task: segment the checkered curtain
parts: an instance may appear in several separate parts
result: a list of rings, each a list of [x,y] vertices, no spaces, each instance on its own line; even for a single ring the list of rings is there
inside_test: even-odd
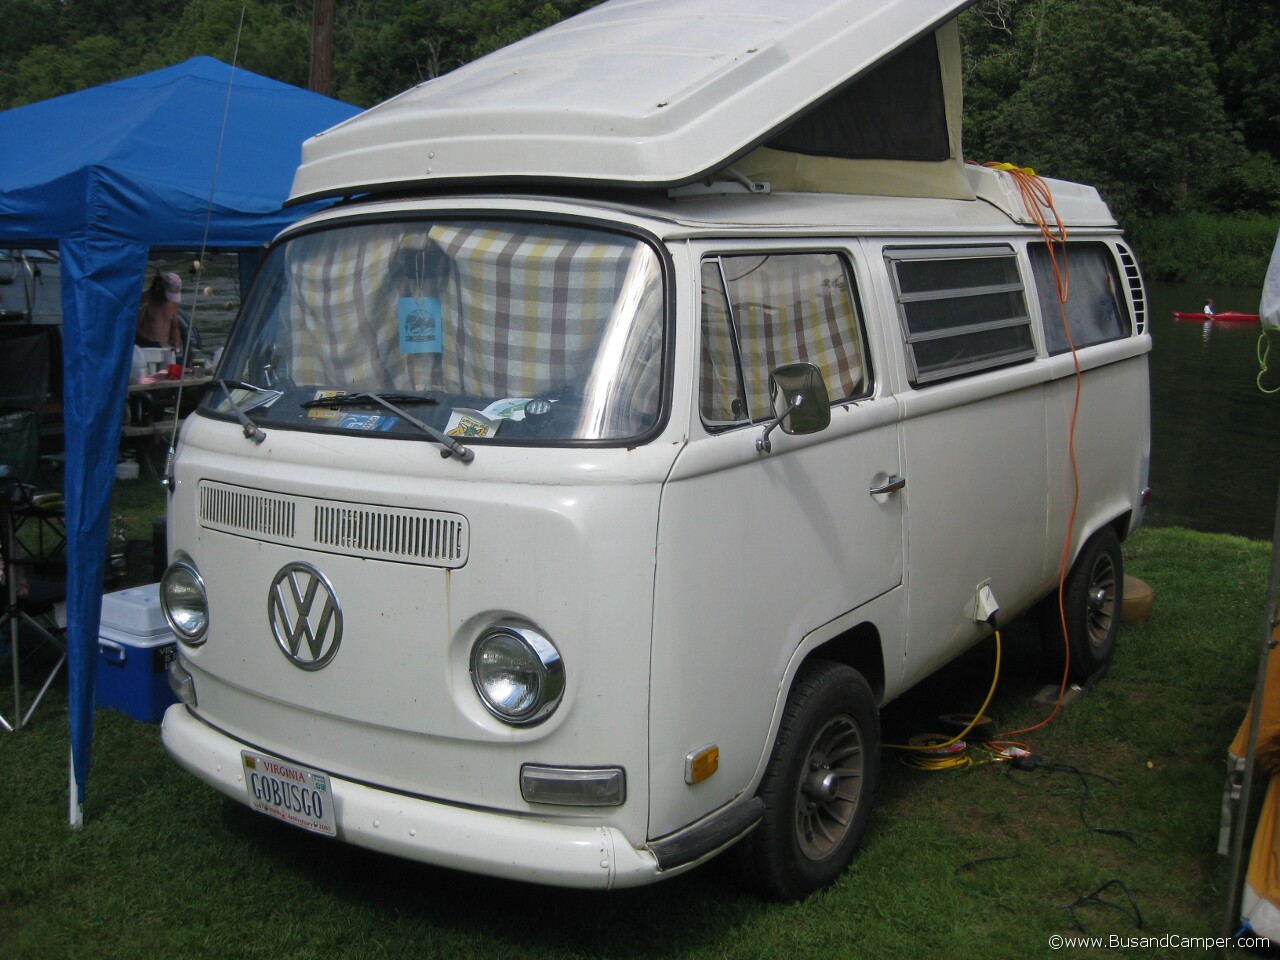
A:
[[[740,384],[733,349],[729,307],[721,277],[719,257],[702,262],[701,316],[702,358],[700,377],[700,409],[703,420],[709,424],[723,424],[746,419],[748,413],[744,407],[735,412],[732,402],[740,397]]]
[[[578,230],[540,226],[439,224],[415,230],[412,224],[387,223],[320,232],[291,240],[287,252],[291,369],[294,382],[322,385],[354,385],[373,390],[434,390],[483,398],[526,397],[585,386],[608,328],[630,323],[628,380],[610,388],[644,409],[626,410],[616,400],[597,410],[593,436],[630,436],[633,423],[655,420],[661,381],[662,283],[654,255],[645,246]],[[402,353],[396,314],[401,297],[436,297],[442,307],[443,353]],[[618,303],[630,282],[656,286],[659,295],[641,295],[637,309],[624,317]],[[647,276],[636,277],[637,261],[649,265]]]
[[[821,371],[833,401],[862,395],[866,381],[865,363],[850,279],[838,254],[779,254],[721,258],[729,302],[737,332],[748,411],[756,423],[773,415],[769,394],[769,374],[781,364],[803,361],[814,363]],[[704,325],[702,382],[704,419],[726,419],[735,379],[725,373],[725,365],[732,362],[726,337],[713,331],[721,322],[714,302],[725,294],[704,289],[709,284],[719,284],[718,271],[703,270]],[[711,309],[712,321],[708,326],[707,309]]]

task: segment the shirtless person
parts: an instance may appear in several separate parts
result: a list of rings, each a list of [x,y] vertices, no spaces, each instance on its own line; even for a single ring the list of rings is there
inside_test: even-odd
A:
[[[135,343],[143,347],[156,347],[171,346],[180,354],[182,350],[180,324],[178,318],[178,304],[181,299],[181,278],[175,273],[158,274],[144,295],[136,326]]]

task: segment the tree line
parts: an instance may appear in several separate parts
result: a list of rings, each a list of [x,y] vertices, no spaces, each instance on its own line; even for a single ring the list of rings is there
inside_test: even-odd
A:
[[[982,0],[962,15],[965,105],[964,146],[968,159],[1010,161],[1048,175],[1097,185],[1124,221],[1196,214],[1276,216],[1280,206],[1280,0]],[[0,107],[13,107],[169,65],[202,53],[300,87],[308,82],[312,4],[305,0],[0,0]],[[587,0],[335,0],[333,96],[359,106],[371,105],[595,4]]]

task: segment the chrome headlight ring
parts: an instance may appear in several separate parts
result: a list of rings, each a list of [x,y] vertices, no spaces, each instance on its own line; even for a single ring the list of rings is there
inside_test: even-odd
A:
[[[204,582],[192,562],[185,559],[179,559],[170,564],[162,576],[160,583],[160,597],[162,610],[171,628],[183,643],[194,646],[204,643],[207,638],[209,619],[207,593]]]
[[[501,622],[486,629],[473,645],[470,660],[470,674],[478,696],[488,712],[506,724],[525,726],[542,722],[552,714],[563,698],[565,687],[564,664],[557,649],[546,636],[531,627]]]

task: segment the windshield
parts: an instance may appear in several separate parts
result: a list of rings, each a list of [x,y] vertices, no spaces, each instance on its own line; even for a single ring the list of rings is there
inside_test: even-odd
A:
[[[357,223],[300,235],[282,242],[269,256],[227,344],[217,375],[232,388],[207,393],[204,410],[234,419],[236,406],[259,426],[422,439],[423,426],[471,441],[622,441],[645,434],[658,423],[662,393],[663,297],[661,262],[653,249],[636,238],[582,227],[510,222],[413,221]]]

